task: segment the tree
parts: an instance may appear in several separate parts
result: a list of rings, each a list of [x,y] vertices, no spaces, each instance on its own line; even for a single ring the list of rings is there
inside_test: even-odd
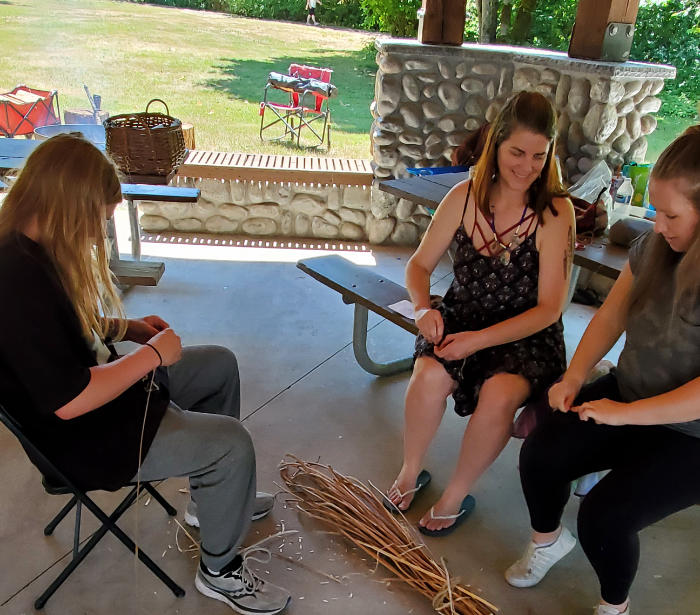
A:
[[[480,32],[479,43],[488,43],[495,42],[496,38],[496,33],[497,11],[498,0],[477,0],[477,5],[480,5]]]
[[[512,13],[512,6],[513,0],[503,0],[501,11],[500,24],[498,33],[498,37],[504,39],[508,36],[509,32]]]
[[[522,0],[517,10],[516,16],[511,38],[516,43],[521,44],[526,41],[530,33],[530,29],[534,12],[537,7],[537,0]]]

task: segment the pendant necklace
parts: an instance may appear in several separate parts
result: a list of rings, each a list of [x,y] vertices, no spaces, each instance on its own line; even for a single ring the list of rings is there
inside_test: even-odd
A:
[[[495,251],[500,247],[502,250],[498,256],[499,261],[502,265],[506,266],[510,263],[512,251],[522,242],[522,238],[519,236],[519,232],[526,215],[528,205],[525,204],[520,220],[518,223],[511,240],[508,244],[504,244],[499,237],[496,230],[495,221],[495,210],[488,222],[493,234],[493,240],[489,246]]]

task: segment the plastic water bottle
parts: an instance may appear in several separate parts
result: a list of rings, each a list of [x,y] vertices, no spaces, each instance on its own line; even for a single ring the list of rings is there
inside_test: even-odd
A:
[[[624,177],[622,183],[618,188],[616,192],[615,199],[616,206],[621,206],[628,205],[631,201],[634,190],[630,177]]]
[[[624,177],[622,182],[617,189],[613,203],[613,209],[609,217],[609,224],[611,226],[618,220],[629,215],[630,209],[630,205],[634,191],[630,177]]]
[[[618,188],[622,185],[625,177],[620,174],[618,174],[613,177],[611,181],[610,194],[612,200],[614,201],[617,193]]]

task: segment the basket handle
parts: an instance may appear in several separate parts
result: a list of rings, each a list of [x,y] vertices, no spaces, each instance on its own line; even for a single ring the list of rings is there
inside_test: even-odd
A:
[[[166,111],[166,115],[170,116],[168,107],[166,103],[161,99],[153,98],[147,105],[145,111],[147,113],[151,104],[154,102],[158,102],[162,103],[165,107]]]

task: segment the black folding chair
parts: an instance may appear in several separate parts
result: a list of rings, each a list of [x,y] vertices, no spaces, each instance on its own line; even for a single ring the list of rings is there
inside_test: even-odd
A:
[[[0,405],[0,420],[19,441],[35,466],[42,472],[42,484],[49,495],[73,495],[70,500],[44,529],[44,535],[51,535],[62,519],[75,507],[75,526],[72,560],[44,592],[34,602],[35,609],[41,609],[53,594],[108,531],[115,536],[131,551],[137,553],[139,559],[178,597],[184,596],[185,591],[178,585],[116,525],[117,521],[128,508],[132,505],[143,490],[147,491],[165,510],[171,516],[176,515],[176,511],[158,492],[149,482],[142,482],[138,485],[132,484],[128,494],[109,516],[82,490],[60,471],[24,433],[19,422]],[[102,525],[80,549],[80,530],[81,514],[83,505],[95,515]]]

